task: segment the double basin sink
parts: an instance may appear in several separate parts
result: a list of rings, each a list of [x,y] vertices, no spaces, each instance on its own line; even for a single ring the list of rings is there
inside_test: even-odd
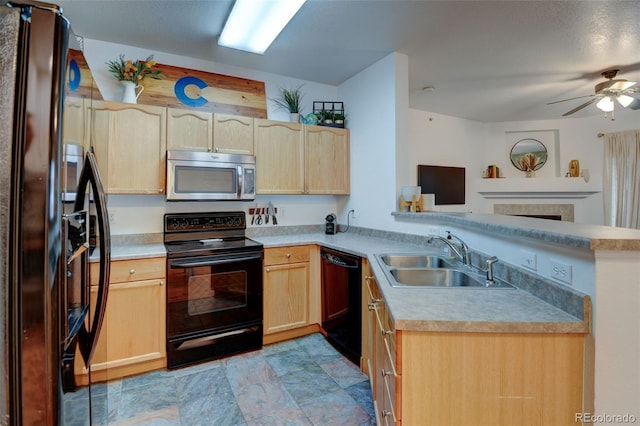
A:
[[[469,267],[462,265],[456,260],[435,255],[417,254],[381,254],[376,256],[392,287],[441,288],[476,288],[499,289],[513,289],[514,287],[509,284],[499,281],[488,282],[482,273],[477,273]]]

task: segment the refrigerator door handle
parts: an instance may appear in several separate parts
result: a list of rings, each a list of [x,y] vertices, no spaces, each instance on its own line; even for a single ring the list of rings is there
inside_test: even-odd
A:
[[[86,365],[88,366],[95,350],[104,318],[109,286],[111,245],[110,240],[110,232],[106,202],[106,198],[94,154],[91,152],[87,152],[82,172],[79,180],[76,201],[73,209],[77,211],[83,209],[87,192],[87,186],[90,185],[94,198],[99,236],[99,260],[100,266],[98,283],[97,298],[94,310],[90,315],[88,329],[86,323],[78,332],[78,342],[79,348]],[[87,294],[90,294],[89,283],[87,281]]]
[[[62,308],[62,328],[61,332],[63,347],[65,352],[84,323],[89,307],[89,299],[86,288],[88,265],[87,251],[89,247],[87,239],[87,226],[88,212],[85,210],[62,215],[61,226],[65,261],[61,263],[61,293],[62,300],[60,304]],[[80,261],[79,267],[73,268],[75,261]]]

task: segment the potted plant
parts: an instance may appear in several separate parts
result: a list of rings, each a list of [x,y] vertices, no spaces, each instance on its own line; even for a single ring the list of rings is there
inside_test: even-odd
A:
[[[279,96],[271,99],[279,108],[289,111],[290,115],[290,122],[300,122],[301,103],[303,96],[301,89],[302,85],[294,88],[289,89],[281,87],[279,90]]]
[[[346,118],[345,114],[340,112],[336,112],[338,113],[335,113],[333,118],[335,123],[338,124],[344,124],[344,122]]]
[[[334,112],[330,110],[323,110],[325,109],[318,111],[319,122],[323,124],[332,124],[334,119]]]
[[[160,79],[164,76],[160,70],[154,70],[153,67],[156,63],[153,59],[153,55],[149,55],[146,60],[138,60],[134,62],[125,59],[124,55],[120,54],[117,60],[113,61],[109,61],[106,63],[110,72],[114,78],[118,80],[123,87],[123,94],[122,101],[129,103],[137,103],[137,99],[145,88],[141,84],[145,77],[149,77],[155,79]],[[140,89],[137,93],[135,89]]]

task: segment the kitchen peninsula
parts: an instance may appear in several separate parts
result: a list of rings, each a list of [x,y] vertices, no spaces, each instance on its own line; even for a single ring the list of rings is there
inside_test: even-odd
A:
[[[640,270],[640,231],[493,215],[431,213],[426,214],[392,213],[397,219],[425,223],[425,232],[422,236],[353,227],[346,232],[333,235],[323,235],[320,226],[276,227],[248,228],[247,235],[263,243],[266,248],[306,245],[319,245],[356,254],[367,260],[371,280],[375,280],[387,313],[390,327],[402,337],[389,346],[393,352],[403,344],[418,342],[416,350],[424,343],[415,334],[454,338],[446,344],[467,346],[465,342],[455,341],[457,337],[500,335],[514,340],[502,346],[495,340],[492,344],[510,353],[522,343],[517,340],[527,336],[539,339],[556,336],[567,337],[563,351],[578,357],[579,365],[571,374],[582,376],[584,364],[585,378],[584,389],[578,396],[583,412],[599,413],[598,406],[605,407],[608,412],[634,413],[638,392],[616,394],[617,384],[625,383],[637,390],[637,349],[625,350],[623,354],[618,348],[638,348],[637,333],[638,322],[634,315],[637,310]],[[400,252],[439,252],[443,246],[426,244],[426,234],[445,228],[451,229],[468,242],[476,265],[486,256],[497,254],[502,260],[495,266],[498,276],[515,284],[521,290],[415,289],[398,289],[390,286],[373,254]],[[498,246],[495,239],[505,243],[507,252],[518,246],[537,251],[541,267],[547,250],[551,257],[568,253],[578,259],[575,264],[592,263],[593,280],[598,299],[567,285],[509,264],[508,256],[493,251]],[[140,252],[127,254],[127,247],[117,245],[114,249],[114,259],[140,256]],[[592,298],[595,302],[595,362],[592,335]],[[404,374],[395,384],[410,387],[412,375]],[[409,402],[409,388],[395,388]],[[625,334],[610,332],[620,324],[625,324]],[[593,406],[594,395],[589,377],[595,376],[595,412]],[[574,270],[576,287],[581,274]],[[478,345],[474,350],[485,351]],[[560,379],[550,376],[551,381]]]

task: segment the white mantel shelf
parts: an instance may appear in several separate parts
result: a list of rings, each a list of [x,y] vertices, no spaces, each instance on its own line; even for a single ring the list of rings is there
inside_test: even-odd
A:
[[[602,191],[600,182],[591,181],[586,183],[582,177],[572,178],[533,178],[513,178],[481,179],[477,184],[477,192],[486,198],[498,198],[502,199],[509,198],[513,199],[516,198],[526,199],[537,198],[584,198]]]

